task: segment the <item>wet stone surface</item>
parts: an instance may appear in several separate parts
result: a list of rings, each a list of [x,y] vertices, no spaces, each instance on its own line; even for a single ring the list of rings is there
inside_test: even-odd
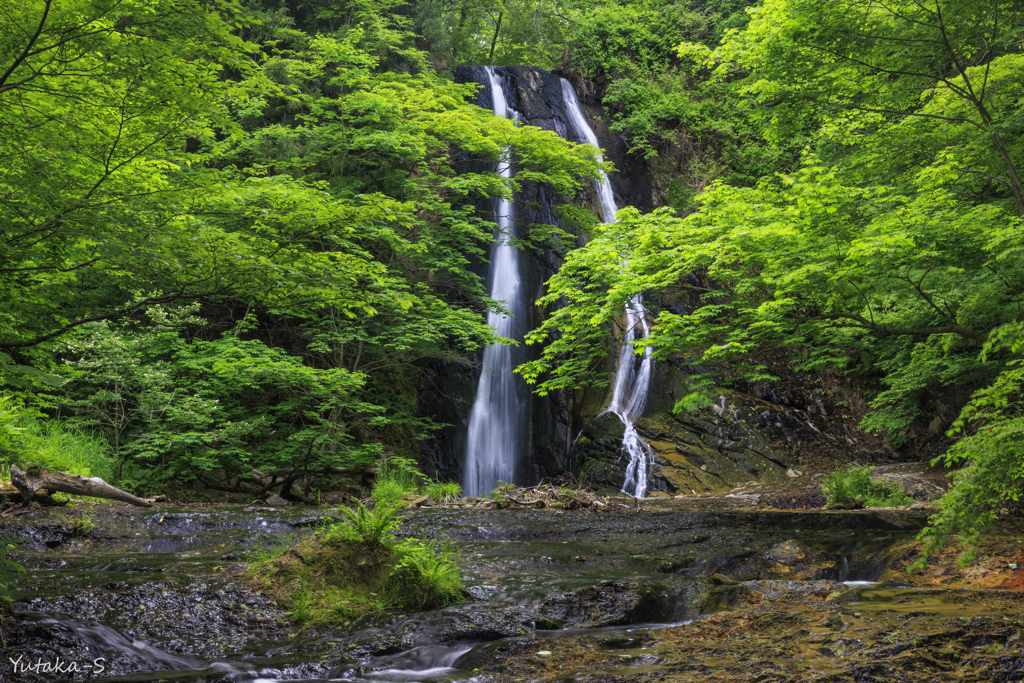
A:
[[[551,681],[734,680],[794,681],[1024,680],[1020,654],[1024,593],[997,589],[904,588],[840,583],[883,579],[896,587],[900,575],[890,568],[913,560],[910,545],[926,514],[914,511],[773,511],[746,507],[743,498],[687,501],[653,501],[612,512],[505,511],[463,508],[412,511],[402,530],[408,537],[450,539],[461,548],[468,600],[427,613],[365,617],[337,628],[301,629],[273,601],[247,587],[242,571],[261,551],[314,532],[337,513],[295,508],[271,510],[222,505],[136,510],[114,504],[31,514],[0,526],[0,532],[23,540],[13,555],[30,570],[18,578],[16,616],[4,623],[6,646],[0,680],[232,681],[237,680]],[[103,673],[81,669],[57,677],[45,671],[13,671],[8,656],[23,663],[74,662],[81,668],[103,657]],[[1018,545],[1008,539],[999,552],[1012,553]]]

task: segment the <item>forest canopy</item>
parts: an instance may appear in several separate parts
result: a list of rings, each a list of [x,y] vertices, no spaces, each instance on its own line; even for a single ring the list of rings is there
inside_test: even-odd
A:
[[[475,351],[496,340],[484,314],[503,305],[488,298],[476,265],[495,236],[477,206],[518,186],[489,170],[509,146],[523,172],[568,200],[597,175],[592,149],[530,126],[517,126],[469,103],[477,85],[454,82],[458,64],[529,64],[555,70],[601,101],[613,129],[653,171],[665,206],[647,214],[626,208],[613,226],[592,225],[585,246],[569,251],[541,301],[548,315],[529,340],[542,348],[520,371],[542,393],[604,383],[611,324],[637,292],[692,297],[689,309],[652,303],[653,331],[643,343],[700,371],[678,411],[706,405],[710,386],[777,382],[780,353],[795,373],[856,383],[870,404],[860,423],[906,453],[926,451],[960,467],[955,487],[933,527],[936,540],[960,530],[969,539],[1022,493],[1022,246],[1024,131],[1024,3],[1013,0],[836,0],[600,0],[308,0],[27,0],[0,8],[0,383],[0,460],[27,459],[26,422],[46,420],[99,434],[125,487],[147,488],[164,481],[244,476],[254,468],[290,468],[297,474],[374,461],[385,451],[413,458],[417,440],[437,425],[416,410],[418,383],[429,362],[472,365]]]

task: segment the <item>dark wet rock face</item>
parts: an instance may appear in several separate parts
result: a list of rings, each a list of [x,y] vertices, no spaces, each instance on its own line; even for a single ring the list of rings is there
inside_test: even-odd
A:
[[[19,610],[31,613],[49,612],[70,615],[83,622],[101,622],[134,639],[160,643],[163,651],[210,659],[227,650],[240,650],[268,639],[282,636],[288,628],[282,622],[283,614],[271,600],[239,585],[223,581],[200,581],[184,586],[172,583],[145,583],[132,585],[122,581],[113,581],[94,588],[52,598],[35,598],[19,603]],[[130,668],[134,664],[126,663],[122,668]],[[36,622],[42,628],[46,623]]]
[[[668,363],[659,363],[653,381],[647,409],[635,422],[639,433],[652,448],[653,464],[648,473],[648,495],[689,495],[728,491],[752,484],[777,484],[789,489],[807,484],[803,506],[795,500],[780,500],[784,507],[813,507],[821,504],[820,479],[812,480],[809,475],[821,476],[840,465],[851,461],[874,462],[891,457],[891,452],[875,450],[875,442],[851,427],[845,417],[811,405],[814,410],[771,401],[736,390],[719,389],[713,405],[689,412],[673,412],[675,401],[687,393],[685,374]],[[622,427],[614,416],[603,414],[583,422],[582,434],[575,445],[575,456],[581,464],[589,461],[588,470],[592,482],[609,486],[621,485],[626,461],[620,454]],[[931,492],[935,487],[934,482],[926,478],[918,486]],[[758,496],[752,488],[745,495]]]
[[[634,624],[668,622],[676,612],[676,602],[665,589],[656,586],[609,582],[577,589],[563,595],[550,597],[542,603],[539,611],[548,626],[559,625],[563,628],[581,627],[588,628]]]

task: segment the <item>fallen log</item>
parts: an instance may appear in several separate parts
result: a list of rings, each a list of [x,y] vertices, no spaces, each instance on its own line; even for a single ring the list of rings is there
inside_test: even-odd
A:
[[[39,467],[30,467],[26,472],[16,465],[11,464],[11,483],[21,494],[24,502],[31,501],[38,491],[45,490],[51,493],[57,491],[65,493],[120,501],[143,507],[152,507],[152,503],[112,486],[98,477],[88,478],[60,471],[49,471]]]
[[[255,479],[258,475],[267,476],[286,476],[298,472],[315,476],[330,474],[345,475],[357,475],[376,474],[379,468],[375,466],[346,467],[327,466],[323,467],[306,469],[300,468],[280,468],[264,472],[254,469],[252,475]]]

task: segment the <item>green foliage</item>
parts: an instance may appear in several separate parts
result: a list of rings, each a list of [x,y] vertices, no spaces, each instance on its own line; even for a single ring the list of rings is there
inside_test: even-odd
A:
[[[875,468],[867,466],[861,467],[852,465],[834,471],[828,475],[822,484],[822,489],[826,496],[826,506],[831,507],[842,507],[852,505],[857,499],[864,498],[866,507],[891,507],[907,505],[912,501],[911,497],[897,482],[887,481],[873,481],[870,475]]]
[[[90,536],[97,528],[94,516],[90,513],[86,512],[81,514],[74,522],[71,526],[71,531],[74,536],[82,538]]]
[[[447,504],[456,502],[462,496],[462,487],[458,482],[434,480],[428,482],[426,486],[426,495],[430,497],[434,502],[441,504]]]
[[[761,177],[793,167],[801,141],[797,135],[780,144],[769,144],[764,137],[764,114],[755,99],[711,75],[702,62],[728,28],[738,28],[747,22],[746,2],[605,2],[590,12],[582,11],[569,30],[563,67],[583,78],[604,84],[603,104],[613,120],[612,130],[621,133],[630,144],[631,152],[644,155],[668,191],[668,203],[680,210],[689,210],[695,196],[715,179],[724,179],[731,184],[752,185]],[[680,51],[680,43],[690,48]]]
[[[236,2],[221,2],[216,13],[197,0],[129,0],[113,3],[102,0],[72,0],[57,3],[32,0],[8,7],[0,34],[0,152],[5,160],[0,178],[0,297],[8,303],[0,317],[0,349],[32,348],[92,318],[124,315],[132,310],[117,292],[128,281],[167,288],[156,297],[164,300],[211,289],[195,280],[194,259],[181,259],[180,244],[203,243],[199,251],[227,249],[225,236],[191,230],[181,215],[219,175],[203,169],[204,155],[183,156],[188,139],[205,140],[232,134],[234,127],[220,102],[237,88],[237,75],[254,75],[253,45],[244,43],[232,33],[243,22]]]
[[[515,488],[515,484],[499,480],[496,487],[490,492],[490,495],[493,500],[501,502],[507,499],[510,494]]]
[[[21,407],[11,398],[0,394],[0,467],[5,481],[10,479],[9,465],[15,463],[24,468],[31,465],[43,465],[51,469],[89,477],[93,476],[108,479],[112,476],[114,463],[109,447],[105,440],[95,434],[58,420],[46,418],[37,412]]]
[[[9,553],[15,546],[15,539],[4,535],[0,534],[0,615],[9,612],[11,608],[10,592],[12,585],[13,575],[18,572],[25,573],[25,567],[7,558]]]
[[[19,425],[21,412],[9,397],[0,395],[0,460],[9,467],[9,463],[27,455],[25,441],[24,428]]]
[[[371,493],[371,497],[376,505],[388,507],[394,504],[404,495],[418,490],[423,476],[417,469],[414,462],[410,459],[397,456],[391,456],[380,460]]]
[[[454,603],[462,600],[462,581],[459,569],[460,555],[453,545],[439,545],[414,539],[406,539],[392,547],[396,558],[385,586],[385,590],[389,600],[403,609],[425,609]]]
[[[651,75],[659,72],[674,61],[677,46],[685,40],[710,40],[714,34],[715,14],[706,9],[697,9],[687,2],[652,2],[648,3],[610,2],[584,15],[571,29],[571,66],[589,80],[604,75],[618,80],[625,77],[642,80]]]
[[[372,512],[358,501],[355,509],[341,508],[346,519],[341,523],[329,527],[325,532],[327,539],[338,538],[362,542],[381,543],[389,543],[394,541],[393,535],[396,529],[400,526],[401,520],[400,514],[403,508],[401,501],[394,500],[386,503],[380,502]]]
[[[472,2],[465,0],[416,0],[410,3],[417,32],[425,40],[431,52],[440,55],[453,62],[500,65],[517,64],[528,64],[551,68],[556,65],[556,55],[562,50],[567,18],[575,14],[573,3],[562,0],[479,0]]]
[[[426,609],[452,603],[461,599],[462,591],[458,551],[452,546],[396,537],[402,506],[399,502],[388,507],[379,506],[373,511],[358,503],[356,509],[344,509],[345,519],[325,529],[312,538],[299,543],[295,550],[277,551],[251,566],[248,574],[291,608],[293,619],[315,623],[335,623],[369,611]]]
[[[407,491],[401,483],[392,479],[381,479],[379,478],[375,480],[371,493],[371,497],[376,505],[381,506],[389,506],[400,500]]]
[[[356,509],[341,508],[347,519],[325,531],[325,538],[329,544],[332,538],[371,544],[382,544],[391,551],[389,569],[380,586],[384,599],[390,608],[403,609],[425,609],[455,602],[461,597],[462,583],[459,571],[459,554],[453,546],[443,546],[414,539],[396,539],[395,534],[401,523],[400,511],[404,508],[400,500],[388,505],[380,505],[372,512],[358,502]]]
[[[932,462],[961,467],[953,475],[954,485],[941,502],[940,509],[919,536],[925,547],[925,552],[915,566],[919,567],[955,537],[965,549],[961,561],[965,563],[973,559],[973,548],[984,533],[990,529],[1004,507],[1017,508],[1024,497],[1024,412],[1021,400],[1024,378],[1024,324],[1019,322],[1005,325],[993,331],[983,349],[980,360],[985,361],[989,356],[1010,355],[1005,370],[988,386],[978,390],[964,407],[949,433],[961,437],[946,454]]]
[[[149,311],[149,326],[115,325],[105,322],[91,323],[65,345],[66,379],[60,404],[81,423],[106,432],[118,461],[130,459],[161,471],[161,476],[186,481],[216,471],[234,476],[258,467],[296,466],[315,472],[327,467],[371,462],[379,448],[356,443],[340,425],[379,424],[381,408],[360,401],[351,395],[362,386],[363,376],[341,368],[319,369],[302,364],[301,359],[247,337],[248,325],[244,322],[229,333],[212,339],[186,338],[187,326],[206,322],[194,316],[195,308],[175,309],[155,307]]]
[[[294,545],[294,540],[286,537],[272,543],[267,543],[265,539],[260,539],[256,551],[256,557],[255,562],[260,563],[265,563],[282,555],[290,548]]]

